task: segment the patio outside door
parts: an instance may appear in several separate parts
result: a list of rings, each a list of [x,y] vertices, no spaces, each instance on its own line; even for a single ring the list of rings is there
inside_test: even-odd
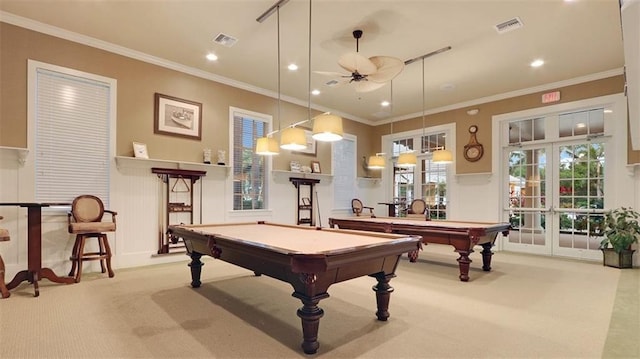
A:
[[[517,129],[518,135],[511,138],[512,144],[504,148],[503,155],[508,163],[508,178],[504,179],[504,188],[508,195],[503,208],[504,215],[510,222],[513,228],[508,238],[503,241],[504,249],[529,253],[589,259],[601,258],[599,230],[603,217],[605,198],[605,153],[607,139],[603,134],[604,129],[603,112],[601,108],[585,111],[575,112],[512,122],[508,130]],[[549,133],[558,133],[558,136],[549,136]],[[522,138],[532,139],[522,142]]]

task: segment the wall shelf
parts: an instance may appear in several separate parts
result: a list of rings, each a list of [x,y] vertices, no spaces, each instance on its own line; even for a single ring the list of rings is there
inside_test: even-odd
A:
[[[26,161],[27,156],[29,152],[30,151],[26,148],[22,148],[12,147],[0,146],[0,150],[3,151],[11,152],[15,153],[18,161],[21,165],[24,165]]]
[[[333,176],[334,175],[319,173],[311,173],[297,172],[281,170],[271,170],[272,174],[277,175],[281,175],[294,176],[300,178],[322,179],[332,178]]]
[[[225,165],[209,164],[194,162],[172,160],[152,159],[139,158],[126,156],[116,156],[115,158],[117,167],[120,168],[124,167],[145,168],[155,167],[159,164],[165,165],[174,165],[177,169],[192,168],[202,168],[208,170],[213,170],[218,169],[227,171],[232,167]]]

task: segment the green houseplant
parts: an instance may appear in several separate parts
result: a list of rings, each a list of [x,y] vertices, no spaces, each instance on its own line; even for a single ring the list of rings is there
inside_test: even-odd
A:
[[[603,253],[604,265],[620,268],[628,268],[632,267],[632,257],[634,250],[631,249],[631,245],[638,242],[640,235],[640,225],[638,221],[640,214],[631,208],[622,207],[605,212],[603,228],[604,239],[600,242],[600,247]]]

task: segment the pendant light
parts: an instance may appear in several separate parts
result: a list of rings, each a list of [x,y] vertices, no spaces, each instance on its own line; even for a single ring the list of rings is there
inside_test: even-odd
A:
[[[385,154],[383,153],[377,153],[374,155],[369,157],[367,164],[367,168],[370,169],[384,169],[385,167],[385,158],[381,156]]]
[[[273,133],[278,132],[280,128],[281,104],[280,75],[280,10],[279,12],[282,1],[275,5],[277,24],[277,75],[278,79],[277,83],[278,101],[277,105],[278,125],[278,131],[274,131],[261,138],[258,138],[256,142],[256,154],[261,155],[275,155],[279,154],[278,142],[272,137]],[[256,20],[262,22],[266,17],[263,15]],[[270,16],[272,9],[267,10]]]

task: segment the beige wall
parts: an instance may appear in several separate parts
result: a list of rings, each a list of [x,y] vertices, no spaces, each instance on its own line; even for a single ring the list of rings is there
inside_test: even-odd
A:
[[[27,148],[27,60],[30,59],[117,79],[117,131],[116,155],[133,156],[132,141],[146,143],[151,158],[195,162],[201,162],[204,147],[215,151],[219,149],[229,150],[229,106],[274,115],[274,128],[277,128],[277,99],[261,95],[108,52],[0,22],[0,146]],[[202,141],[164,135],[154,134],[154,93],[158,93],[202,103]],[[274,158],[274,169],[288,170],[290,160],[297,160],[302,164],[309,164],[312,159],[320,161],[323,173],[331,173],[331,146],[327,143],[318,143],[316,156],[294,154],[284,151]],[[358,136],[358,153],[366,154],[370,152],[371,127],[345,119],[344,131]],[[307,118],[307,108],[281,101],[282,126]]]
[[[207,148],[228,150],[228,110],[230,106],[272,115],[277,114],[277,100],[272,98],[111,53],[0,22],[0,146],[27,148],[27,58],[117,79],[117,131],[116,155],[132,156],[131,142],[146,142],[151,158],[196,162],[202,161],[202,149]],[[456,173],[491,172],[491,119],[493,115],[541,107],[541,92],[478,105],[479,114],[471,117],[466,114],[466,108],[429,115],[426,119],[427,126],[457,122],[456,144]],[[154,134],[153,104],[155,92],[202,103],[202,139],[199,141],[164,135]],[[561,88],[561,103],[622,92],[624,83],[622,75],[610,78]],[[358,136],[358,159],[381,151],[381,135],[390,134],[390,125],[371,126],[345,119],[344,126],[345,132]],[[313,160],[320,161],[323,172],[330,173],[331,153],[329,143],[318,143],[316,157],[285,152],[274,158],[274,169],[287,170],[292,159],[304,165]],[[472,123],[478,125],[478,141],[484,145],[485,157],[474,163],[466,162],[461,151],[469,139],[468,128]],[[282,127],[307,117],[307,108],[282,101],[281,111]],[[394,122],[394,133],[422,128],[422,117]],[[640,162],[640,151],[629,151],[629,163]],[[358,166],[358,176],[365,176],[362,167]]]
[[[541,102],[542,92],[486,103],[466,108],[453,110],[426,116],[425,121],[427,127],[456,122],[456,170],[457,174],[492,172],[491,164],[492,152],[492,116],[545,106]],[[561,101],[552,103],[551,105],[624,92],[624,79],[621,75],[557,89],[561,92]],[[463,152],[464,145],[469,142],[469,137],[468,127],[473,124],[478,125],[477,140],[484,146],[484,155],[478,162],[469,162],[464,159]],[[422,117],[393,123],[393,129],[394,133],[418,129],[422,127]],[[390,133],[390,125],[375,126],[373,133],[376,138]],[[629,161],[632,163],[640,161],[640,151],[629,151]],[[479,108],[479,113],[474,116],[467,115],[466,111],[471,108]],[[380,143],[376,143],[379,152]]]

